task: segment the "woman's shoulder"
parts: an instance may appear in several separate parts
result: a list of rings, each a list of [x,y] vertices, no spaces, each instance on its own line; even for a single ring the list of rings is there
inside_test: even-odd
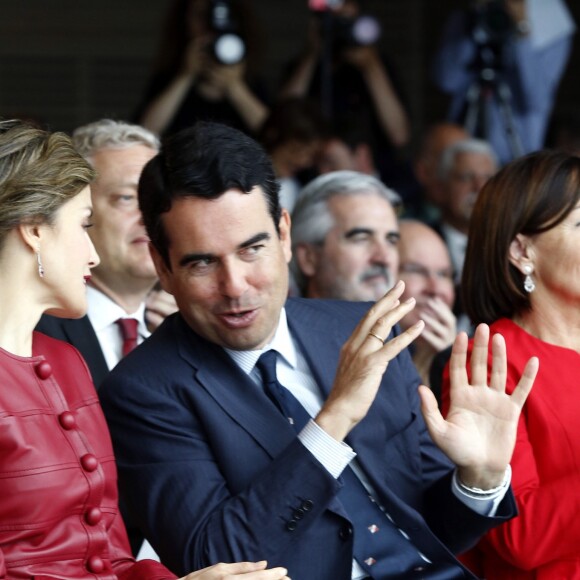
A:
[[[39,332],[35,331],[33,334],[33,354],[36,356],[42,356],[48,364],[50,372],[62,387],[69,386],[74,386],[75,390],[83,390],[87,389],[90,393],[95,395],[93,382],[88,368],[82,356],[76,348],[68,343],[61,340],[50,337]]]

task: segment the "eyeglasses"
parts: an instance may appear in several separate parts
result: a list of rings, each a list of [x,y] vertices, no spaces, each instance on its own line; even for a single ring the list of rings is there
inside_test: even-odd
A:
[[[413,276],[421,277],[428,280],[428,279],[432,278],[453,282],[453,272],[452,268],[448,268],[437,270],[433,270],[419,264],[413,263],[405,263],[400,265],[399,269],[400,273],[404,273]]]

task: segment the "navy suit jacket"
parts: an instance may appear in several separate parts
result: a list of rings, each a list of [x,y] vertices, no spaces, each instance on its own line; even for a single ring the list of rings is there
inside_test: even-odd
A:
[[[36,330],[54,338],[67,342],[75,347],[81,353],[89,368],[94,383],[97,390],[109,372],[109,370],[96,334],[92,325],[87,315],[79,319],[72,319],[60,318],[47,315],[43,315],[37,325]]]
[[[350,580],[353,542],[350,519],[336,496],[343,483],[330,475],[297,438],[293,428],[222,348],[208,342],[192,331],[178,313],[168,318],[155,334],[117,365],[102,386],[100,396],[113,438],[119,470],[121,492],[132,515],[166,565],[180,574],[220,561],[267,559],[270,565],[286,565],[292,578],[303,580]],[[389,364],[378,394],[365,419],[351,433],[346,441],[358,452],[358,461],[383,505],[399,527],[407,533],[416,547],[433,562],[430,578],[472,577],[451,554],[465,549],[492,526],[516,514],[512,493],[507,494],[495,518],[480,517],[457,500],[451,490],[452,465],[430,440],[420,413],[417,389],[419,378],[406,351]],[[325,396],[331,388],[341,348],[367,308],[365,304],[297,299],[290,299],[286,305],[289,327]]]

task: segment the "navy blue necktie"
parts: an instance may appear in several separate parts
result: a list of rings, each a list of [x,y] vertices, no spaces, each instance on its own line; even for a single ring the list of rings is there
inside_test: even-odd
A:
[[[417,550],[390,521],[364,487],[359,479],[350,467],[346,467],[341,476],[345,483],[338,496],[354,526],[354,556],[369,576],[376,579],[406,577],[402,576],[414,569],[426,566],[426,562],[422,560]],[[310,418],[309,414],[289,390],[279,383],[276,372],[277,350],[268,350],[260,356],[255,366],[260,371],[266,394],[299,433]]]
[[[264,386],[265,391],[269,398],[288,420],[298,433],[304,427],[311,417],[304,408],[288,389],[281,385],[277,379],[276,366],[278,352],[274,350],[268,350],[259,357],[256,366],[260,372]]]

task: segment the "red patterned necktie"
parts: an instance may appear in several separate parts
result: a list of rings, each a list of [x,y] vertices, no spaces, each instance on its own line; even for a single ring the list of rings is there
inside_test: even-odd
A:
[[[116,322],[119,326],[123,339],[122,353],[124,357],[137,346],[138,331],[137,333],[138,321],[133,318],[119,318]]]

